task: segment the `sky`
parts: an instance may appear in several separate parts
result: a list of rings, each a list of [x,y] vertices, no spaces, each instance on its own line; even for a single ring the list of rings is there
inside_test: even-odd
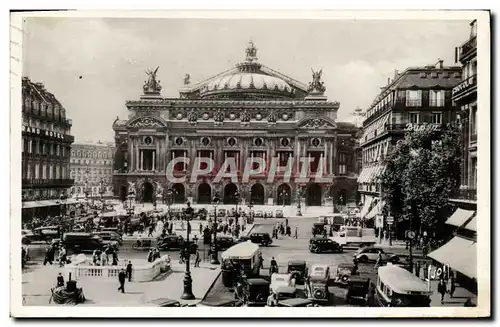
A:
[[[397,69],[401,71],[408,67],[434,64],[442,58],[445,65],[454,65],[454,49],[469,37],[469,22],[462,20],[433,21],[387,20],[277,20],[250,19],[246,20],[147,18],[65,18],[26,17],[23,45],[23,75],[35,82],[43,82],[48,90],[54,94],[67,110],[67,117],[73,120],[72,132],[76,143],[90,140],[114,141],[112,124],[116,117],[127,119],[129,113],[125,105],[126,100],[138,100],[142,92],[142,85],[147,78],[146,69],[160,66],[157,77],[161,81],[163,97],[178,97],[186,73],[190,74],[192,83],[203,80],[230,68],[245,59],[245,48],[251,39],[258,49],[257,57],[260,63],[307,84],[311,79],[311,69],[322,70],[328,100],[341,102],[336,121],[354,121],[353,110],[357,107],[366,109]]]

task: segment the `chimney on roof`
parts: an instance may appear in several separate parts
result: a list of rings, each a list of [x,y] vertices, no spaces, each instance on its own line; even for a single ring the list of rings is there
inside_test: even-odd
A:
[[[391,82],[390,76],[388,79],[387,85],[389,85]]]
[[[443,60],[438,58],[438,62],[436,63],[435,68],[437,68],[442,69],[443,67]]]
[[[394,79],[395,79],[399,76],[399,72],[396,68],[394,71]]]

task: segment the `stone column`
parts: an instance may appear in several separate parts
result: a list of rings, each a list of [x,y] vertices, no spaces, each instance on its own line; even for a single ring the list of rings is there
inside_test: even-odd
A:
[[[328,175],[329,173],[329,168],[328,155],[328,151],[329,143],[330,143],[328,139],[326,139],[325,145],[325,149],[323,153],[323,172],[321,173]]]
[[[156,159],[155,155],[156,153],[157,152],[153,151],[152,156],[152,169],[153,171],[156,170]]]
[[[159,167],[161,167],[160,164],[160,149],[159,138],[155,138],[156,149],[154,154],[154,158],[155,157],[153,161],[154,163],[154,170],[160,170]]]
[[[129,138],[128,143],[128,150],[127,167],[128,171],[133,171],[134,169],[133,162],[134,164],[134,148],[133,139]]]
[[[300,165],[301,149],[300,140],[297,136],[295,139],[295,141],[296,143],[294,155],[295,159],[296,170],[296,174],[300,174]]]
[[[334,154],[333,149],[333,140],[330,139],[329,142],[330,151],[330,155],[328,159],[329,163],[329,174],[333,174],[334,170],[333,169],[333,158]]]
[[[138,144],[138,139],[135,139],[135,146],[134,146],[136,153],[135,157],[136,165],[136,169],[134,170],[138,171],[140,168],[140,152]]]
[[[142,150],[140,150],[140,169],[141,171],[144,170],[143,160],[144,154]]]

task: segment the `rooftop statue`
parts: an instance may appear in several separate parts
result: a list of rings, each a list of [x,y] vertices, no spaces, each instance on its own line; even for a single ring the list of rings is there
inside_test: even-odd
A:
[[[190,83],[190,74],[186,74],[184,78],[184,85],[189,85]]]
[[[256,57],[257,53],[257,49],[254,44],[253,41],[250,41],[246,49],[246,61],[250,62],[257,61],[258,58]]]
[[[317,93],[323,93],[326,89],[324,86],[324,82],[321,81],[322,73],[322,69],[319,71],[315,71],[311,69],[313,74],[312,77],[313,77],[313,81],[309,83],[308,90],[308,92]]]
[[[146,70],[146,74],[149,76],[143,87],[144,92],[147,93],[158,93],[162,90],[161,89],[160,81],[156,79],[157,71],[158,73],[159,65],[155,70],[151,70],[151,69]]]

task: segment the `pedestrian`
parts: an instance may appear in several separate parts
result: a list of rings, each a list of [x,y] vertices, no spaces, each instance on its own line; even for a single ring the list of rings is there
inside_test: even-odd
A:
[[[295,229],[294,236],[296,240],[298,237],[298,227],[295,227]]]
[[[62,273],[59,273],[57,277],[57,287],[63,287],[64,285],[64,279],[62,275]]]
[[[152,224],[149,228],[148,238],[149,237],[153,237],[154,228]]]
[[[131,261],[129,261],[126,267],[126,274],[128,278],[128,281],[131,282],[132,276],[132,265]]]
[[[276,294],[273,292],[268,296],[267,301],[267,305],[268,307],[272,307],[276,306]]]
[[[61,247],[59,251],[59,264],[61,268],[66,262],[66,251],[64,247]]]
[[[451,273],[450,271],[448,283],[449,287],[449,292],[450,298],[453,298],[454,293],[456,288],[454,275],[452,271]]]
[[[106,251],[102,251],[101,254],[100,258],[101,260],[101,264],[102,266],[106,266],[107,264],[107,256]]]
[[[382,265],[383,260],[382,256],[382,252],[380,251],[379,251],[375,266],[375,270],[376,269]]]
[[[199,233],[202,234],[203,226],[201,222],[199,225]]]
[[[112,265],[116,266],[117,264],[118,266],[118,256],[116,251],[117,250],[113,251],[112,256]]]
[[[371,282],[369,286],[367,295],[366,300],[366,306],[370,307],[374,307],[375,305],[375,287],[374,283]]]
[[[51,265],[53,264],[53,260],[54,252],[53,247],[49,246],[46,249],[46,251],[43,265],[46,265],[47,261]]]
[[[199,250],[196,250],[194,265],[194,267],[199,267],[199,265],[201,261],[199,253]]]
[[[444,304],[444,297],[446,293],[446,285],[444,283],[444,279],[440,279],[439,282],[437,289],[438,293],[442,294],[441,295],[441,304]]]
[[[126,277],[126,273],[124,269],[122,268],[119,273],[118,276],[118,278],[120,286],[118,289],[120,292],[120,289],[122,293],[125,293],[125,288],[124,288]]]
[[[150,264],[153,260],[153,249],[150,249],[147,256],[147,260]]]

